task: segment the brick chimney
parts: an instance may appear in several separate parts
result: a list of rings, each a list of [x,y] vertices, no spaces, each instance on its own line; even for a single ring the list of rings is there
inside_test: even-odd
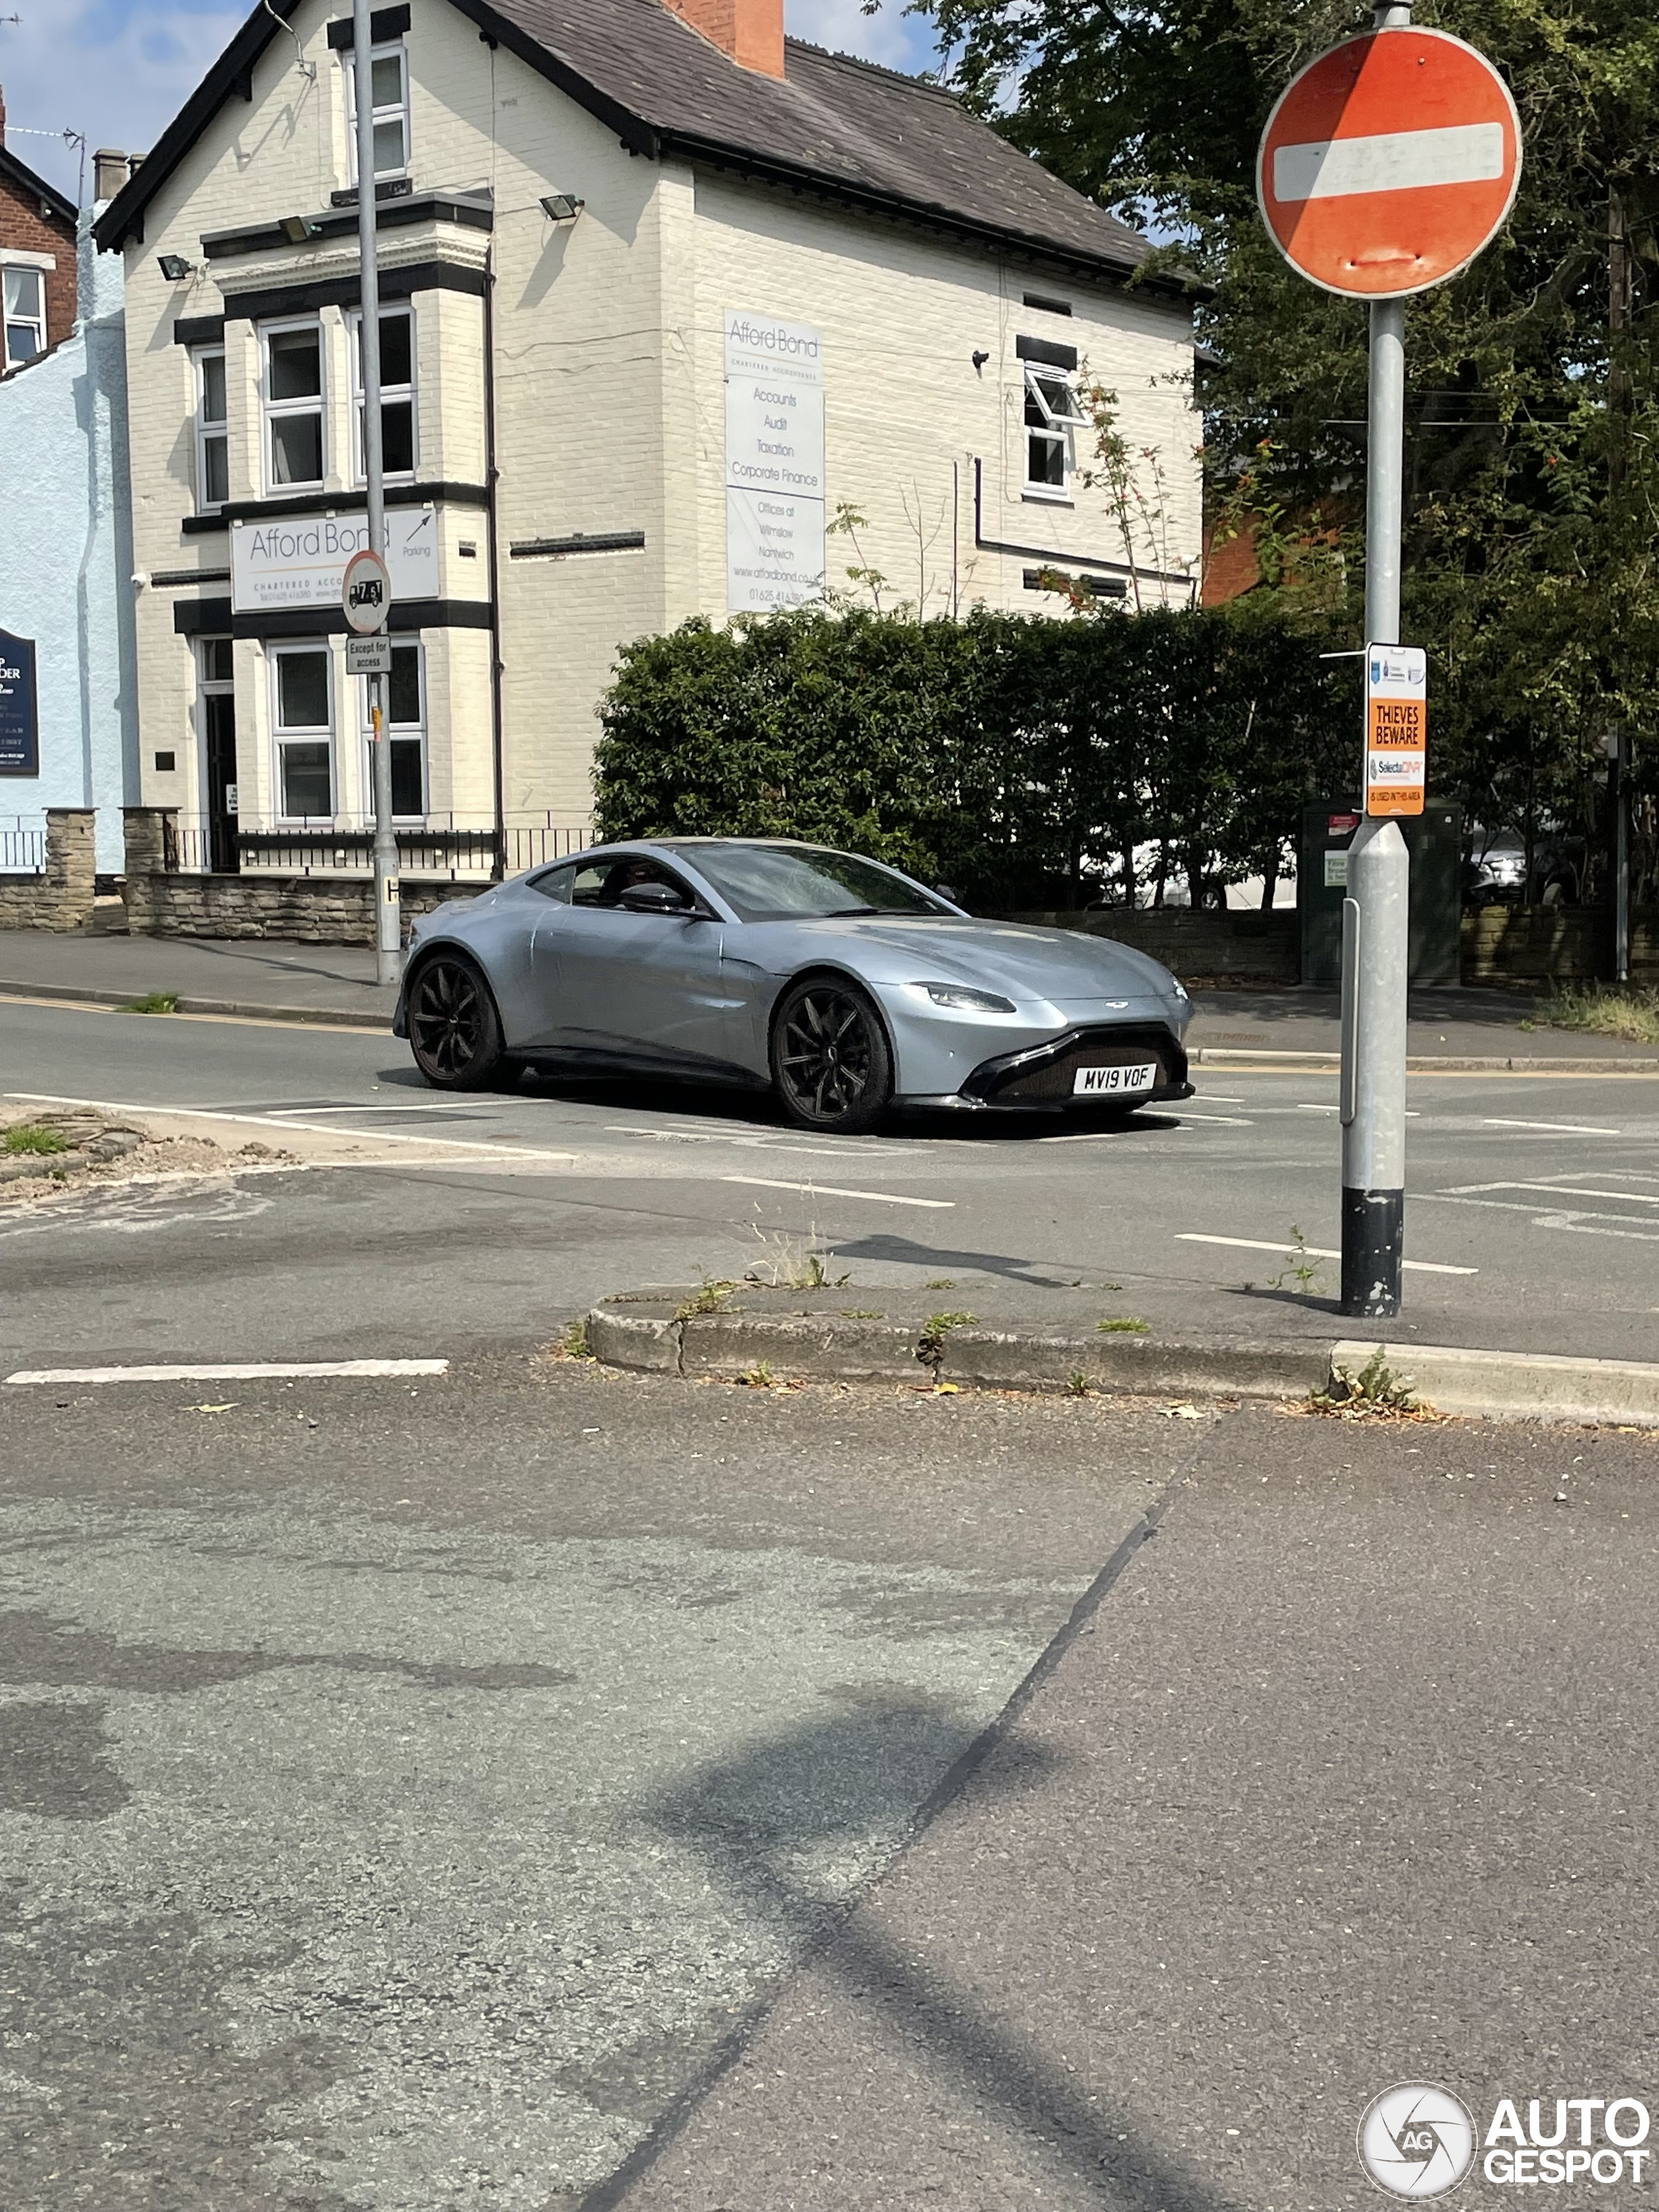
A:
[[[780,79],[785,77],[783,0],[665,0],[666,6],[744,68]]]

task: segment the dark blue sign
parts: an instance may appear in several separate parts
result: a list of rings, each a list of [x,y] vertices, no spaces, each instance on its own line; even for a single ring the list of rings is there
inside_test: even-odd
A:
[[[38,776],[40,771],[36,650],[34,643],[0,629],[0,775]]]

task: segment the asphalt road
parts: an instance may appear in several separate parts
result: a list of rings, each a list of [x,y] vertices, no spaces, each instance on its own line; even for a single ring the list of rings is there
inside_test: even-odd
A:
[[[268,1143],[283,1126],[381,1132],[393,1157],[384,1165],[101,1194],[0,1217],[0,1249],[9,1282],[0,1352],[9,1365],[124,1359],[443,1355],[544,1340],[603,1292],[763,1270],[816,1241],[854,1286],[939,1285],[987,1320],[1038,1317],[1064,1303],[1146,1318],[1157,1332],[1253,1338],[1333,1332],[1339,1170],[1334,1078],[1240,1069],[1205,1076],[1191,1104],[1111,1129],[932,1120],[881,1137],[830,1140],[781,1127],[763,1101],[633,1085],[526,1085],[515,1095],[454,1100],[424,1089],[400,1044],[380,1036],[205,1018],[153,1018],[13,1003],[0,1010],[8,1094],[152,1107],[206,1107],[249,1119],[225,1125]],[[1651,1359],[1659,1347],[1659,1077],[1446,1073],[1412,1078],[1406,1311],[1393,1333],[1424,1340]],[[1310,1256],[1286,1267],[1295,1230]]]
[[[0,1962],[7,2203],[27,2212],[545,2212],[951,2207],[951,2212],[1334,2212],[1373,2202],[1352,2151],[1365,2100],[1401,2078],[1444,2082],[1487,2121],[1498,2097],[1659,2098],[1653,2007],[1658,1681],[1650,1628],[1659,1497],[1651,1438],[1449,1425],[1368,1428],[1259,1410],[1188,1419],[1164,1408],[823,1389],[781,1394],[632,1379],[518,1357],[423,1381],[6,1389],[0,1396],[6,1616],[0,1626]],[[1641,2201],[1624,2185],[1543,2197],[1571,2206]],[[1483,2183],[1441,2201],[1489,2206]]]

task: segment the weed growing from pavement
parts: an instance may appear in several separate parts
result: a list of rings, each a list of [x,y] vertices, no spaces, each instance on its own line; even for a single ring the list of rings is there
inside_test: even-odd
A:
[[[927,1283],[925,1287],[931,1291],[950,1290],[955,1288],[953,1279],[935,1279]]]
[[[948,1336],[955,1328],[973,1324],[976,1317],[970,1311],[936,1313],[927,1319],[920,1335],[915,1356],[919,1362],[933,1370],[936,1381],[941,1370]]]
[[[178,1012],[179,998],[176,993],[157,991],[149,993],[125,1004],[120,1010],[131,1012],[150,1014],[169,1014]]]
[[[1539,1004],[1539,1018],[1549,1026],[1586,1031],[1647,1044],[1659,1043],[1659,991],[1650,988],[1591,985],[1585,987],[1559,986]]]
[[[1131,1316],[1117,1316],[1101,1319],[1097,1325],[1099,1333],[1142,1335],[1150,1333],[1150,1325],[1145,1319]]]
[[[1090,1395],[1090,1386],[1087,1377],[1082,1370],[1074,1370],[1068,1378],[1066,1388],[1068,1395],[1075,1398],[1082,1398]]]
[[[767,1287],[801,1290],[842,1286],[850,1280],[849,1274],[830,1277],[826,1263],[835,1256],[828,1248],[821,1245],[816,1223],[810,1226],[805,1240],[783,1231],[766,1231],[757,1223],[749,1224],[761,1246],[763,1256],[757,1267],[747,1271],[744,1280]]]
[[[754,1368],[746,1371],[738,1378],[741,1387],[768,1389],[774,1387],[774,1378],[769,1361],[762,1361]]]
[[[1383,1347],[1378,1346],[1358,1373],[1334,1362],[1326,1390],[1314,1392],[1309,1402],[1310,1411],[1344,1419],[1437,1419],[1435,1408],[1417,1398],[1410,1388],[1410,1378],[1397,1374],[1388,1364]]]
[[[1269,1289],[1281,1290],[1288,1284],[1293,1285],[1297,1293],[1304,1296],[1319,1295],[1322,1290],[1321,1270],[1318,1262],[1309,1254],[1304,1234],[1297,1224],[1292,1224],[1290,1231],[1291,1244],[1286,1266],[1270,1279]]]
[[[592,1361],[596,1357],[588,1344],[586,1318],[573,1322],[555,1348],[555,1356],[568,1359]]]
[[[714,1314],[721,1310],[725,1301],[738,1286],[732,1280],[714,1280],[705,1277],[700,1290],[682,1304],[673,1316],[674,1321],[681,1322],[700,1316]]]
[[[69,1150],[68,1141],[61,1132],[42,1124],[24,1122],[15,1125],[4,1132],[3,1150],[12,1155],[53,1155]]]
[[[852,1319],[863,1319],[881,1320],[886,1317],[881,1310],[862,1309],[841,1309],[842,1317]]]

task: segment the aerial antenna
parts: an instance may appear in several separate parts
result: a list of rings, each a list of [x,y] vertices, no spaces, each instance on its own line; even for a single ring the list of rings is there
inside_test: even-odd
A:
[[[296,66],[301,74],[314,84],[317,76],[317,65],[306,58],[303,43],[288,20],[278,14],[271,0],[261,0],[264,9],[275,23],[293,39],[296,51]]]

